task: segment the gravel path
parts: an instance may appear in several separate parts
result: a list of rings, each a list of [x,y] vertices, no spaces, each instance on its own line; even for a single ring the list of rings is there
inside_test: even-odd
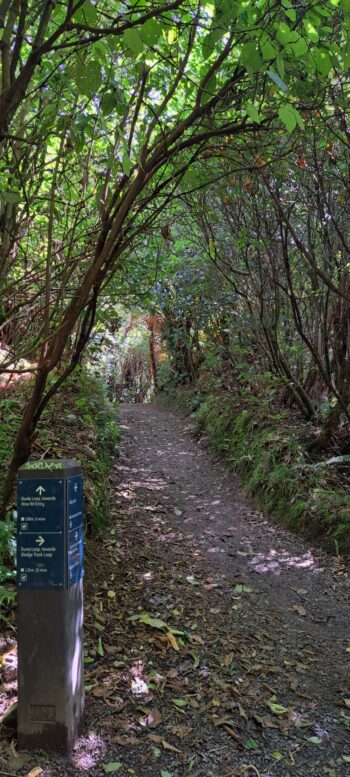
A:
[[[349,566],[327,555],[269,522],[244,495],[240,482],[193,437],[190,422],[150,405],[131,405],[122,407],[123,444],[111,479],[115,494],[110,526],[99,540],[88,544],[86,612],[87,672],[87,730],[69,759],[33,754],[17,773],[28,774],[35,765],[42,768],[42,777],[75,777],[87,773],[97,777],[115,771],[122,777],[250,777],[349,777],[350,773],[350,628],[348,622]],[[8,750],[6,743],[0,768],[12,771]]]

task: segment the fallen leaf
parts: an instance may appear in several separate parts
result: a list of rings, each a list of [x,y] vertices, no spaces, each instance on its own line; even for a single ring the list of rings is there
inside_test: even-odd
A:
[[[163,739],[162,738],[161,743],[164,749],[169,751],[179,753],[181,754],[181,750],[180,750],[169,743],[165,740]]]
[[[120,762],[110,762],[108,763],[103,765],[103,768],[106,773],[113,773],[118,771],[124,765]]]
[[[233,721],[225,718],[221,719],[217,718],[214,715],[213,722],[215,727],[222,726],[229,735],[234,739],[239,742],[241,742],[240,736],[238,734],[235,730]]]
[[[145,727],[145,726],[149,728],[154,729],[158,727],[163,721],[162,715],[158,709],[152,709],[147,716],[141,719],[140,724]]]
[[[311,743],[317,745],[321,744],[322,742],[321,738],[314,736],[312,737],[308,737],[306,741]]]
[[[167,624],[163,621],[157,618],[153,618],[149,613],[145,612],[143,612],[139,617],[138,615],[138,620],[142,623],[156,629],[159,629],[168,628]]]
[[[194,662],[194,669],[197,669],[199,665],[200,661],[200,659],[199,655],[194,652],[191,652],[190,655],[192,658]]]
[[[167,638],[174,650],[176,650],[178,653],[180,649],[180,647],[176,638],[171,632],[168,632],[166,636],[167,636]]]
[[[166,635],[158,637],[159,641],[163,643],[169,643],[173,648],[175,650],[178,652],[180,651],[180,647],[176,638],[170,631]]]
[[[186,577],[187,582],[188,582],[192,585],[200,585],[200,581],[197,579],[192,575]]]
[[[239,584],[236,584],[234,590],[237,593],[242,593],[249,592],[249,593],[253,592],[253,589],[247,586]]]
[[[110,741],[114,744],[114,743],[124,747],[134,746],[138,746],[142,744],[142,741],[136,737],[132,735],[128,735],[124,734],[125,735],[118,735],[114,737],[112,737]]]
[[[153,742],[157,744],[161,744],[162,740],[162,737],[159,735],[151,735],[150,733],[149,738],[149,739]]]
[[[27,773],[26,777],[38,777],[43,773],[43,769],[40,767],[33,767],[35,768],[31,769],[29,773]]]
[[[239,713],[241,717],[242,717],[246,720],[247,720],[247,716],[244,709],[241,704],[238,704]]]
[[[302,605],[298,604],[294,604],[293,606],[292,604],[292,609],[297,612],[300,616],[306,616],[307,613],[305,608]]]
[[[273,756],[274,760],[279,761],[283,759],[283,754],[277,751],[274,751],[272,754],[272,758]]]
[[[169,730],[176,736],[181,739],[182,739],[188,736],[191,732],[191,728],[188,728],[190,727],[179,724],[177,725],[171,726]]]
[[[248,739],[244,744],[245,749],[251,750],[255,750],[259,749],[259,744],[256,740],[252,739]]]
[[[92,695],[97,698],[102,698],[111,693],[112,693],[111,689],[100,687],[94,687],[92,690]]]
[[[174,705],[180,708],[182,708],[186,707],[188,703],[186,700],[177,698],[175,698],[171,700]]]
[[[278,715],[283,715],[289,713],[290,710],[282,705],[279,704],[274,702],[269,701],[268,703],[267,701],[267,705],[273,713],[273,714]]]

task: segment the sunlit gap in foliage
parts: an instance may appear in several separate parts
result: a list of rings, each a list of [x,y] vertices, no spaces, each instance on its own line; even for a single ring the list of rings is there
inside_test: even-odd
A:
[[[99,374],[106,382],[110,400],[117,400],[122,403],[134,403],[138,404],[150,402],[157,386],[157,377],[158,363],[162,360],[161,345],[161,316],[137,311],[128,311],[118,305],[115,309],[112,319],[102,320],[97,326],[89,348],[89,360],[91,368]]]

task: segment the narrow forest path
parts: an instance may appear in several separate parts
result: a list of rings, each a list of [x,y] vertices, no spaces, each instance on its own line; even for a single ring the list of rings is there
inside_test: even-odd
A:
[[[34,766],[42,767],[41,777],[77,777],[86,774],[96,777],[115,772],[124,777],[350,777],[350,627],[348,621],[349,567],[268,522],[245,496],[237,479],[193,438],[190,421],[148,405],[122,406],[121,419],[123,442],[110,480],[114,492],[110,526],[103,531],[100,540],[87,543],[86,608],[86,652],[87,728],[69,759],[34,753],[16,773],[28,774]],[[12,773],[19,762],[4,747],[0,768]]]
[[[245,495],[239,481],[222,463],[215,460],[202,445],[193,439],[190,421],[149,405],[123,406],[122,415],[124,438],[123,453],[126,460],[132,462],[127,480],[134,494],[146,490],[151,497],[149,514],[158,541],[172,548],[176,554],[201,559],[218,587],[220,606],[212,607],[208,596],[208,619],[219,616],[214,643],[223,633],[233,640],[248,661],[248,677],[254,677],[254,690],[248,704],[254,699],[257,687],[259,696],[267,701],[267,710],[281,713],[271,717],[288,741],[288,731],[293,741],[293,727],[302,734],[305,745],[297,744],[293,771],[298,775],[309,774],[350,775],[349,741],[350,715],[350,679],[349,568],[267,520]],[[291,769],[277,760],[284,747],[273,745],[274,737],[270,730],[273,767],[265,768],[264,774],[287,774]],[[246,671],[238,681],[232,668],[232,680],[244,688],[247,681]],[[274,703],[294,711],[287,714],[274,707]],[[247,699],[243,689],[240,700],[244,708]],[[270,723],[261,726],[265,737]],[[230,667],[231,654],[223,661]],[[257,682],[260,670],[262,674],[260,689]],[[233,648],[232,664],[238,659]],[[260,758],[250,758],[249,762],[259,762]],[[218,774],[226,772],[223,766]]]

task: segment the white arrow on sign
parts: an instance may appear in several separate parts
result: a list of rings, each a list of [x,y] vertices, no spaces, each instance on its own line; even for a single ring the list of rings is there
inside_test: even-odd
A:
[[[38,492],[40,496],[45,492],[45,488],[41,486],[39,486],[36,490],[37,494]]]
[[[77,492],[78,488],[78,483],[76,482],[74,486],[74,491]]]
[[[45,543],[45,539],[40,535],[39,536],[36,540],[36,542],[39,546],[40,547]]]

